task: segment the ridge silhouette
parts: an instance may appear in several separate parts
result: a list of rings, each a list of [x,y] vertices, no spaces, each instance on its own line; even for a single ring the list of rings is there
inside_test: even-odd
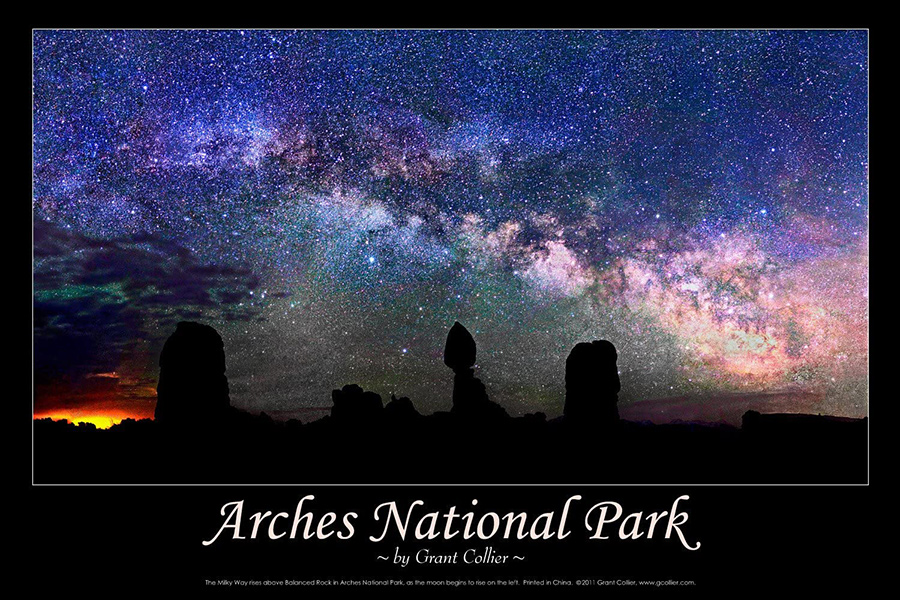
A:
[[[275,421],[265,413],[254,415],[231,406],[223,340],[211,326],[181,321],[162,348],[155,420],[127,420],[106,430],[49,419],[34,420],[34,482],[43,483],[549,483],[866,483],[868,468],[868,420],[808,415],[770,415],[748,410],[740,428],[722,424],[628,422],[619,418],[617,403],[620,386],[615,345],[605,340],[577,343],[566,358],[564,414],[552,419],[540,412],[514,418],[488,396],[486,387],[475,375],[477,348],[473,336],[457,321],[448,332],[442,360],[454,372],[450,409],[422,416],[409,398],[392,396],[386,406],[378,394],[351,383],[333,391],[331,413],[310,423]]]

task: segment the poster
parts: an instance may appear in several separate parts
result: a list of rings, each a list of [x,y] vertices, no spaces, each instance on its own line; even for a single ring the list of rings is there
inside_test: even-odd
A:
[[[30,512],[45,573],[35,587],[183,590],[201,594],[391,589],[535,588],[542,593],[619,593],[641,588],[709,594],[728,590],[857,586],[870,557],[868,392],[868,30],[803,30],[36,30],[32,32],[33,408]]]

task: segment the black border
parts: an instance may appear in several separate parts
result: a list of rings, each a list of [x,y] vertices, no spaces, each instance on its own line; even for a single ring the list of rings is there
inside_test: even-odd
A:
[[[869,486],[833,486],[497,487],[493,488],[439,487],[285,487],[195,486],[73,487],[29,485],[23,515],[16,504],[8,515],[15,534],[10,546],[24,565],[8,574],[32,590],[88,591],[101,597],[148,591],[212,595],[225,591],[205,585],[205,579],[281,576],[299,579],[335,572],[346,578],[393,577],[395,571],[375,563],[376,550],[392,550],[395,544],[377,545],[366,541],[363,528],[349,541],[231,542],[202,546],[222,521],[219,511],[224,503],[243,498],[252,509],[281,510],[312,493],[327,510],[357,509],[362,524],[382,501],[421,499],[440,509],[454,503],[465,508],[472,497],[483,505],[508,510],[527,506],[539,511],[556,509],[572,494],[581,494],[587,501],[618,500],[629,510],[666,510],[679,495],[689,495],[690,531],[703,546],[691,553],[672,540],[663,542],[610,540],[587,543],[577,529],[565,542],[526,542],[508,545],[510,551],[526,555],[534,578],[626,578],[630,577],[696,579],[697,587],[677,590],[701,595],[728,594],[747,590],[770,593],[867,590],[877,572],[878,539],[894,542],[884,530],[876,501],[885,487],[870,430],[870,457],[875,456]],[[774,25],[764,12],[753,6],[755,15],[744,15],[745,23],[709,23],[674,9],[642,15],[640,19],[607,19],[602,23],[587,23],[576,13],[525,15],[491,27],[480,24],[459,8],[449,12],[440,28],[728,28],[869,29],[871,62],[874,33],[856,16],[841,15],[842,23],[821,23],[834,15],[810,15],[798,26]],[[419,17],[387,18],[376,8],[339,19],[303,18],[303,28],[434,28]],[[120,16],[112,14],[87,17],[74,8],[65,13],[49,14],[23,31],[24,46],[31,47],[31,28],[122,27]],[[147,13],[141,27],[188,28],[177,13]],[[265,27],[275,20],[241,15],[214,27]],[[28,229],[16,226],[14,248],[24,254]],[[15,461],[27,486],[31,479],[30,460]],[[30,370],[31,354],[16,352],[24,370]],[[573,588],[540,588],[540,594],[558,594]],[[458,574],[449,569],[433,576],[452,579]],[[885,417],[877,403],[875,431]],[[29,120],[15,121],[30,135]],[[363,594],[379,593],[371,588],[350,589]],[[30,430],[31,414],[25,413],[22,423]],[[31,78],[30,59],[26,59],[25,77]],[[293,596],[308,591],[288,587]],[[591,595],[612,592],[594,588]],[[208,19],[195,27],[211,27]],[[22,82],[22,89],[31,90],[30,82]],[[661,594],[674,588],[655,588]]]

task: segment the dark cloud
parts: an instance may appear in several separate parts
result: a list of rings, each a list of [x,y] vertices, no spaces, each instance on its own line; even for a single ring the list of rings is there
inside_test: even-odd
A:
[[[202,263],[188,250],[171,241],[145,234],[104,240],[72,232],[41,220],[34,222],[34,331],[36,384],[61,377],[79,385],[92,374],[115,371],[125,359],[141,353],[151,365],[163,341],[178,320],[203,319],[210,322],[252,319],[257,310],[249,303],[250,292],[258,286],[258,279],[248,268]],[[96,386],[103,378],[93,377],[90,384]]]

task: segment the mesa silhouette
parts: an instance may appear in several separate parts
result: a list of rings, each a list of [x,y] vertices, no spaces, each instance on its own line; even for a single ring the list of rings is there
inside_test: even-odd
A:
[[[616,347],[607,339],[576,343],[565,361],[565,412],[554,420],[539,412],[514,418],[489,398],[486,385],[475,376],[476,342],[467,329],[457,321],[448,333],[443,359],[453,376],[449,410],[423,416],[408,397],[391,397],[386,406],[381,396],[351,383],[333,391],[331,414],[309,423],[276,421],[264,413],[255,416],[230,405],[224,343],[214,328],[197,323],[181,322],[162,348],[155,420],[127,420],[106,430],[47,419],[34,420],[34,483],[571,483],[865,483],[867,479],[867,420],[810,415],[763,414],[748,410],[740,428],[723,424],[630,422],[620,419],[617,404],[620,388]]]

